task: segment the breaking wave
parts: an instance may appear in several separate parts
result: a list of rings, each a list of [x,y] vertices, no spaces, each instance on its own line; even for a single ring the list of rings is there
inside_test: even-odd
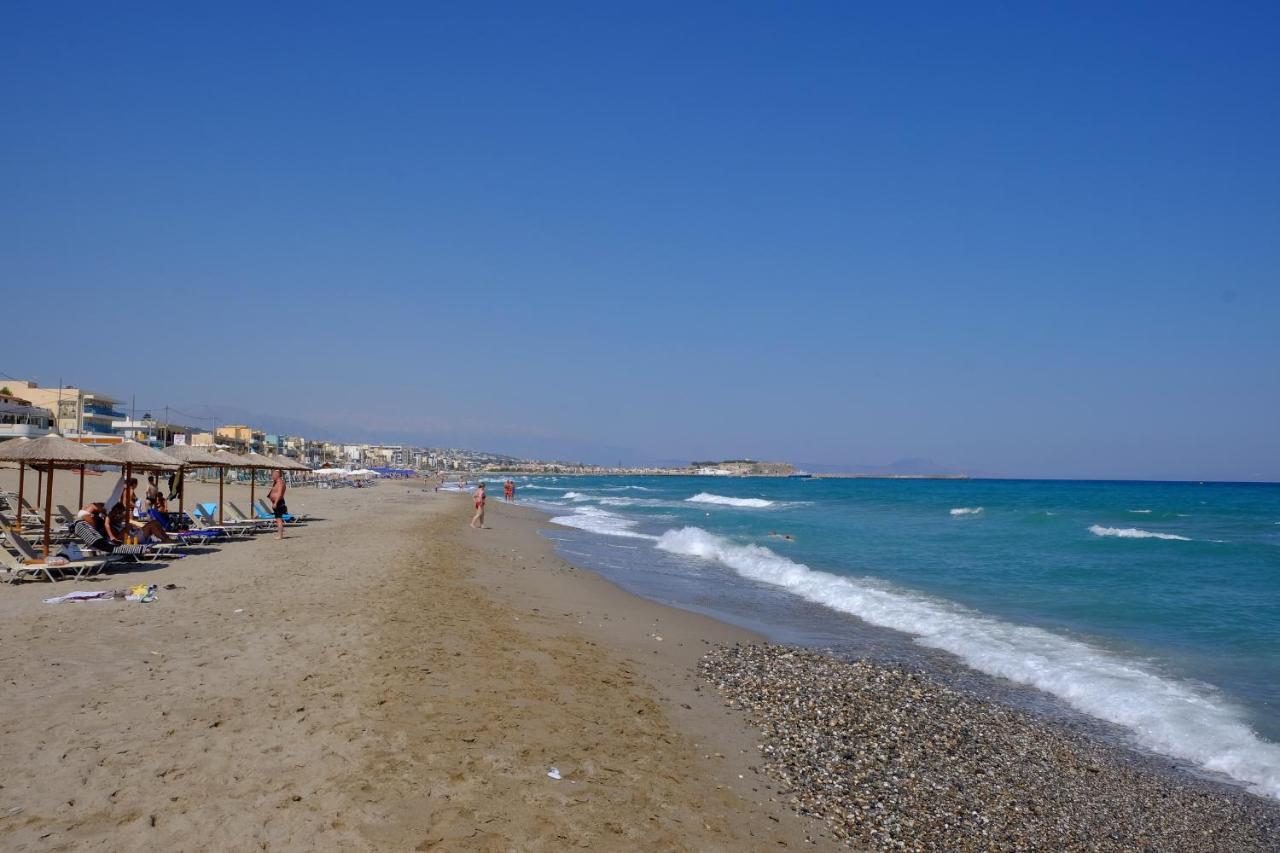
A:
[[[973,668],[1051,693],[1080,711],[1126,727],[1140,744],[1161,753],[1189,760],[1247,783],[1255,792],[1280,798],[1280,746],[1257,737],[1240,712],[1213,692],[1146,671],[1137,662],[1039,628],[1007,623],[952,603],[909,592],[867,579],[843,577],[815,570],[756,545],[740,545],[696,527],[687,527],[658,536],[656,547],[670,553],[718,561],[744,577],[781,587],[802,598],[858,617],[874,625],[905,632],[921,645],[950,652]]]
[[[573,514],[555,517],[549,519],[554,523],[604,535],[629,538],[637,538],[653,540],[657,537],[632,531],[636,522],[610,512],[593,507],[579,507],[574,510]]]
[[[970,516],[983,513],[984,508],[980,506],[978,507],[961,507],[949,509],[950,515],[959,517],[960,516]]]
[[[739,498],[717,495],[703,492],[686,499],[687,502],[700,503],[748,508],[766,508],[774,505],[773,501],[757,498]]]
[[[1096,536],[1141,539],[1152,538],[1164,540],[1194,541],[1188,537],[1172,534],[1148,531],[1137,528],[1120,528],[1106,527],[1094,524],[1088,530]]]

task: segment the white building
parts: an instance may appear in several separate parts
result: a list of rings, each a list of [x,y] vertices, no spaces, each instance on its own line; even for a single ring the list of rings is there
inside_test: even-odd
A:
[[[54,415],[49,409],[32,405],[30,401],[8,394],[0,393],[0,440],[23,437],[28,438],[37,438],[53,432]]]

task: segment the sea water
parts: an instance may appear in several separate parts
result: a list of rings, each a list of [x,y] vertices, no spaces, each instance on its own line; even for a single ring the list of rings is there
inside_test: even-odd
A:
[[[1112,482],[634,477],[518,477],[519,498],[545,509],[570,530],[549,531],[562,555],[650,598],[730,619],[774,638],[901,659],[904,646],[919,651],[918,663],[943,657],[1054,701],[1124,732],[1135,746],[1232,779],[1263,795],[1280,796],[1280,485]]]

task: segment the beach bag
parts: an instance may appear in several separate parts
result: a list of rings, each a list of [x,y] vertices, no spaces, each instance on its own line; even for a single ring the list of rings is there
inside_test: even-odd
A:
[[[67,543],[61,547],[56,556],[62,557],[69,561],[74,561],[84,559],[84,554],[78,545],[74,543]]]

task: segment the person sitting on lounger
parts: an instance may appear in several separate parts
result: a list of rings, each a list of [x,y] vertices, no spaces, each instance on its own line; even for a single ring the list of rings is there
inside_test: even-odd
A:
[[[115,542],[106,534],[107,526],[102,503],[92,503],[87,505],[78,512],[72,528],[73,535],[86,547],[96,551],[115,554],[131,554],[136,555],[146,553],[147,545],[128,545]]]
[[[107,519],[106,532],[109,539],[114,542],[122,544],[126,543],[129,535],[137,536],[139,542],[143,544],[149,544],[156,541],[167,542],[172,541],[158,521],[150,520],[143,524],[131,522],[129,510],[122,504],[117,504],[108,514]]]

